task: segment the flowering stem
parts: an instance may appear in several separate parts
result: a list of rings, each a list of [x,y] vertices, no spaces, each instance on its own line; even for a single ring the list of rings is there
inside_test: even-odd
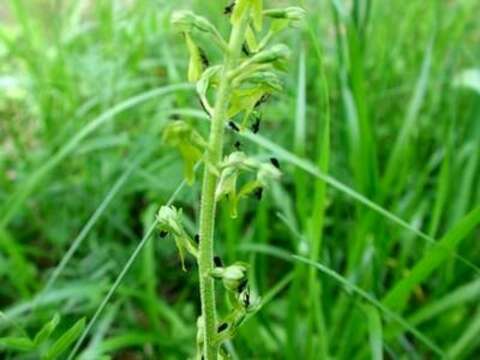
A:
[[[199,254],[198,258],[200,289],[204,335],[204,359],[209,360],[217,360],[218,348],[216,341],[216,313],[214,281],[210,274],[213,268],[215,214],[216,210],[215,193],[218,178],[206,165],[204,170],[201,201],[199,230],[200,234]],[[248,11],[245,11],[241,21],[233,25],[227,50],[224,60],[224,66],[215,102],[214,112],[212,116],[207,157],[210,164],[219,165],[223,155],[223,142],[224,128],[227,116],[228,105],[231,86],[228,75],[237,65],[241,50],[244,41],[248,18]]]

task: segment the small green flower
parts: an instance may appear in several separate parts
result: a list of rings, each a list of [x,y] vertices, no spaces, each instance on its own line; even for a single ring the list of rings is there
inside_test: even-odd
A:
[[[184,171],[186,179],[189,185],[193,185],[195,178],[194,165],[203,157],[203,153],[207,147],[207,143],[200,134],[187,123],[183,121],[175,121],[168,124],[163,131],[163,140],[165,143],[178,149],[184,161]]]
[[[190,11],[183,10],[177,11],[172,14],[171,19],[172,26],[177,30],[184,33],[192,33],[194,30],[205,33],[211,36],[217,45],[224,51],[228,51],[228,46],[222,36],[213,24],[205,18],[197,15]]]
[[[268,186],[270,181],[277,180],[281,177],[281,171],[269,163],[261,163],[254,159],[248,157],[242,152],[237,151],[226,157],[221,166],[220,178],[217,185],[216,192],[216,201],[220,201],[224,197],[228,197],[230,204],[230,214],[232,218],[237,218],[237,211],[238,201],[242,198],[254,193],[258,190],[262,190]],[[241,189],[237,192],[237,181],[241,171],[251,172],[256,171],[257,175],[256,179],[246,182]]]
[[[225,288],[229,291],[234,293],[238,292],[239,287],[243,284],[246,278],[247,280],[247,266],[243,263],[238,262],[234,264],[226,267],[217,267],[213,269],[211,274],[214,278],[221,279]]]
[[[179,254],[183,271],[186,271],[184,259],[186,251],[196,258],[198,255],[198,251],[196,246],[190,237],[184,229],[182,221],[182,211],[172,206],[162,206],[157,215],[158,228],[162,231],[172,235],[174,238]]]

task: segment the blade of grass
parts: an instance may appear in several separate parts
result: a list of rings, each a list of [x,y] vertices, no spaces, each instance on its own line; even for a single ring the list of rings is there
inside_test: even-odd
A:
[[[298,61],[298,72],[294,129],[293,147],[295,155],[302,157],[306,157],[306,64],[305,51],[302,47]],[[300,356],[304,356],[299,350],[299,338],[301,335],[298,329],[298,322],[301,304],[301,300],[297,295],[301,288],[305,277],[305,267],[301,264],[297,264],[292,286],[290,287],[287,322],[287,358],[292,360]],[[307,193],[306,174],[297,168],[294,173],[295,195],[295,205],[296,211],[300,223],[304,223],[303,219],[307,219]]]
[[[383,331],[381,319],[378,310],[372,306],[368,306],[364,309],[367,315],[368,322],[369,336],[371,352],[371,359],[376,360],[383,360]]]
[[[325,182],[334,188],[352,198],[365,206],[381,215],[385,218],[420,237],[420,238],[433,244],[437,247],[444,247],[439,243],[434,239],[425,233],[409,224],[407,222],[363,195],[347,186],[336,179],[324,173],[308,160],[302,159],[289,152],[278,145],[273,143],[267,139],[255,134],[245,133],[241,135],[259,145],[271,151],[280,158],[295,166],[299,167],[313,176]],[[452,249],[448,248],[451,255],[480,275],[480,268],[465,258],[460,255]]]
[[[240,247],[244,251],[254,251],[277,257],[286,261],[291,262],[301,261],[301,262],[317,269],[343,286],[346,291],[355,293],[382,312],[386,317],[390,318],[401,326],[417,338],[421,342],[438,355],[444,357],[445,353],[441,348],[430,339],[412,325],[400,315],[388,308],[377,299],[341,275],[330,268],[320,263],[311,261],[304,257],[292,254],[286,251],[270,245],[265,245],[250,244]]]
[[[435,317],[445,312],[454,307],[462,305],[468,302],[472,302],[477,301],[480,294],[480,280],[476,280],[451,291],[443,297],[428,304],[409,317],[409,320],[412,324],[417,325],[421,324],[427,321],[435,319]]]
[[[155,220],[147,230],[145,234],[127,261],[106,295],[90,320],[84,330],[68,357],[68,360],[73,360],[80,347],[91,329],[118,288],[134,262],[155,230],[157,225],[157,220]],[[166,206],[170,206],[186,184],[184,179],[167,202]]]
[[[383,183],[383,193],[384,197],[392,192],[392,188],[394,183],[398,184],[398,177],[404,169],[403,162],[406,157],[404,152],[408,151],[409,140],[416,126],[416,120],[418,119],[419,113],[424,103],[429,83],[429,77],[432,65],[432,57],[434,42],[433,38],[429,42],[426,48],[423,62],[418,80],[404,120],[403,125],[393,147],[391,154],[387,162]]]
[[[448,356],[452,359],[467,358],[480,344],[480,340],[479,336],[480,332],[480,307],[478,307],[476,312],[472,319],[473,319],[468,325],[465,330],[460,336],[459,338],[447,351]]]
[[[82,140],[102,125],[113,120],[115,116],[124,111],[149,100],[175,92],[191,90],[192,86],[188,84],[177,84],[154,89],[132,97],[112,107],[88,123],[59,150],[53,155],[38,169],[21,184],[18,189],[6,202],[0,212],[0,228],[5,228],[16,214],[19,209],[28,197],[50,171],[54,169],[57,165],[76,149]]]
[[[406,277],[395,284],[391,290],[387,293],[382,301],[387,307],[398,310],[400,312],[403,310],[414,288],[421,283],[435,270],[443,264],[454,251],[461,241],[465,239],[480,222],[480,206],[472,211],[460,221],[439,241],[438,246],[434,247],[423,256],[415,265]]]
[[[279,158],[293,165],[302,169],[306,172],[329,185],[344,194],[365,206],[388,220],[404,229],[409,231],[424,240],[438,247],[443,247],[439,242],[427,234],[411,225],[401,218],[355,190],[344,184],[335,178],[323,172],[307,159],[300,158],[264,137],[257,134],[245,132],[239,134],[246,139],[270,151]],[[455,250],[449,249],[450,255],[455,257],[459,261],[472,270],[478,275],[480,275],[480,268],[470,261],[456,252]],[[199,119],[208,120],[204,113],[189,109],[177,110],[177,111]]]

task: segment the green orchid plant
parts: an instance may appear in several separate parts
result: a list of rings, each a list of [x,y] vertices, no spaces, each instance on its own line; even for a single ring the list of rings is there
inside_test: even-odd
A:
[[[226,266],[214,255],[213,249],[216,207],[219,202],[228,200],[231,216],[236,219],[238,202],[251,195],[261,198],[263,190],[272,182],[281,178],[278,161],[262,162],[240,151],[236,151],[224,157],[224,133],[227,126],[238,132],[250,131],[257,132],[260,126],[260,107],[275,93],[282,89],[280,74],[286,70],[290,52],[287,46],[282,44],[271,44],[276,34],[302,21],[306,12],[297,6],[277,9],[264,9],[263,0],[238,0],[225,8],[224,14],[230,17],[231,30],[228,42],[210,21],[189,11],[177,11],[171,17],[172,24],[184,37],[189,55],[188,80],[196,85],[196,92],[203,108],[210,120],[210,133],[208,139],[204,139],[192,125],[182,120],[173,121],[164,129],[163,138],[165,143],[177,148],[183,159],[185,176],[189,185],[195,184],[194,166],[199,162],[204,164],[199,224],[199,235],[192,238],[183,227],[181,210],[171,207],[161,207],[157,217],[161,236],[171,235],[174,239],[179,252],[183,270],[186,252],[194,257],[198,265],[202,313],[197,322],[197,359],[215,360],[229,358],[222,346],[225,341],[231,340],[247,316],[258,308],[259,298],[252,294],[248,284],[248,265],[239,262]],[[222,318],[217,315],[214,286],[217,279],[222,282],[230,307],[229,313]],[[223,62],[211,65],[201,45],[207,37],[223,54]],[[248,178],[242,187],[236,188],[240,176]]]

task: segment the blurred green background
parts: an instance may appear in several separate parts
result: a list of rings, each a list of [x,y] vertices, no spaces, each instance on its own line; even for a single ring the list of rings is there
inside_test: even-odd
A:
[[[281,182],[267,191],[260,202],[253,198],[241,204],[238,220],[229,219],[227,206],[220,206],[216,234],[216,251],[228,263],[238,260],[249,261],[253,288],[262,296],[273,295],[227,347],[234,359],[394,359],[428,359],[441,357],[419,338],[425,337],[453,359],[480,357],[480,238],[476,208],[480,203],[480,1],[476,0],[309,0],[301,1],[266,1],[267,6],[302,5],[308,12],[307,24],[299,30],[285,32],[280,40],[293,49],[283,93],[275,95],[264,108],[261,135],[345,185],[330,187],[271,149],[229,133],[225,148],[228,152],[239,139],[245,152],[263,157],[279,156],[284,175]],[[161,127],[178,116],[193,122],[206,135],[208,123],[196,120],[202,112],[193,90],[184,86],[188,61],[183,39],[168,23],[172,9],[192,9],[207,17],[225,33],[229,20],[222,12],[228,1],[96,0],[3,0],[0,5],[0,285],[0,359],[38,359],[79,319],[91,317],[149,227],[159,206],[168,201],[183,179],[182,164],[177,152],[161,144]],[[199,310],[197,271],[190,261],[188,272],[182,272],[173,241],[153,235],[82,343],[80,359],[193,359]],[[199,206],[199,185],[184,188],[173,203],[184,209],[189,231],[194,235]],[[31,339],[57,313],[61,318],[50,337],[38,346],[11,346],[12,339]],[[290,257],[297,253],[342,274],[343,282]],[[380,214],[351,196],[353,189],[389,212]],[[221,61],[220,55],[206,45],[212,64]],[[384,304],[375,307],[355,286]],[[406,221],[410,230],[391,221],[393,214]],[[443,239],[445,246],[432,245],[432,239]],[[408,332],[398,317],[417,330]]]

